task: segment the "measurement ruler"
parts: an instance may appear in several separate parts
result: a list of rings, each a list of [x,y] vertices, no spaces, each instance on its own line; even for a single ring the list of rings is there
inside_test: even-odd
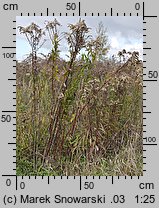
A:
[[[1,137],[0,153],[1,167],[0,171],[1,179],[1,207],[11,206],[20,207],[24,206],[29,207],[41,207],[42,203],[46,207],[116,207],[158,207],[159,201],[158,192],[159,194],[159,171],[157,159],[159,155],[158,141],[159,137],[158,126],[158,116],[159,112],[158,105],[159,100],[157,96],[159,90],[158,77],[154,75],[159,73],[158,50],[159,23],[157,18],[158,10],[158,6],[157,2],[148,0],[144,2],[133,0],[129,1],[125,0],[115,1],[117,0],[107,1],[63,1],[57,2],[49,1],[45,2],[41,1],[36,2],[34,1],[6,1],[2,0],[0,4],[1,14],[0,22],[1,28],[0,54],[1,64],[0,89],[1,101],[1,123],[0,127]],[[63,176],[16,176],[16,16],[142,16],[143,20],[143,62],[144,66],[143,75],[143,176]]]

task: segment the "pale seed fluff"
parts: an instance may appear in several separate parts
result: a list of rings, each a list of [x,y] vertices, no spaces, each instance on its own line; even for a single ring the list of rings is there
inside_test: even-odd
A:
[[[64,96],[63,92],[62,94],[61,92],[60,95],[59,94],[58,99],[62,99]]]

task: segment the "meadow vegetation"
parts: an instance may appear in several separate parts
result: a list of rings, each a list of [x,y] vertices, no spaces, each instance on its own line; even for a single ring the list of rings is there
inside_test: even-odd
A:
[[[128,52],[124,49],[119,52],[117,57],[107,58],[107,53],[110,47],[108,43],[108,39],[105,29],[101,22],[96,31],[96,38],[91,36],[92,29],[87,27],[85,21],[80,19],[77,24],[68,24],[69,32],[61,34],[59,33],[60,23],[55,19],[50,22],[45,22],[45,29],[41,29],[37,24],[33,23],[27,27],[19,27],[20,33],[26,37],[31,48],[31,53],[29,57],[21,62],[17,62],[17,167],[17,175],[96,175],[100,176],[105,175],[142,175],[143,164],[142,145],[142,73],[143,67],[138,52]],[[52,47],[49,54],[45,55],[41,59],[38,55],[39,48],[44,44],[43,39],[44,36],[49,37]],[[59,46],[62,38],[66,39],[69,49],[69,54],[68,61],[63,60],[60,56]]]

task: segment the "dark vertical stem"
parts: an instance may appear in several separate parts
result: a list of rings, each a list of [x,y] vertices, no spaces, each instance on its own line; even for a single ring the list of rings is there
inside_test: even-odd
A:
[[[32,66],[33,82],[33,113],[32,117],[33,121],[32,120],[33,126],[33,142],[34,148],[33,152],[34,164],[34,169],[36,172],[37,168],[37,126],[36,121],[37,105],[37,94],[36,85],[37,77],[36,79],[37,75],[37,62],[36,45],[35,40],[33,41],[32,52]]]

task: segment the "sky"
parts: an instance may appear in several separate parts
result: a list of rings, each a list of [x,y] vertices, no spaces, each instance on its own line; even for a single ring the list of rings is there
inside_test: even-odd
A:
[[[138,51],[140,54],[140,59],[142,59],[143,47],[143,41],[142,36],[143,38],[142,30],[143,26],[141,17],[131,16],[130,17],[124,16],[112,17],[98,16],[88,17],[90,16],[85,16],[80,19],[84,19],[87,26],[91,28],[90,33],[93,36],[95,36],[95,32],[99,22],[102,22],[104,26],[107,30],[107,33],[110,45],[110,50],[107,57],[110,57],[116,54],[123,49],[125,49],[128,51]],[[32,16],[28,17],[24,17],[18,16],[16,20],[17,24],[17,27],[20,26],[26,27],[33,22],[40,26],[41,28],[45,27],[44,21],[53,21],[55,17],[61,25],[60,29],[60,33],[64,32],[68,32],[68,24],[73,24],[79,21],[79,16],[70,16],[44,17],[36,17]],[[24,35],[19,33],[19,29],[17,28],[17,42],[16,48],[17,60],[22,60],[26,58],[30,53],[31,49]],[[51,44],[49,38],[43,37],[46,39],[44,44],[38,52],[46,55],[50,52],[51,48]],[[67,59],[68,51],[67,43],[65,39],[61,40],[60,52],[60,56],[65,59]]]

